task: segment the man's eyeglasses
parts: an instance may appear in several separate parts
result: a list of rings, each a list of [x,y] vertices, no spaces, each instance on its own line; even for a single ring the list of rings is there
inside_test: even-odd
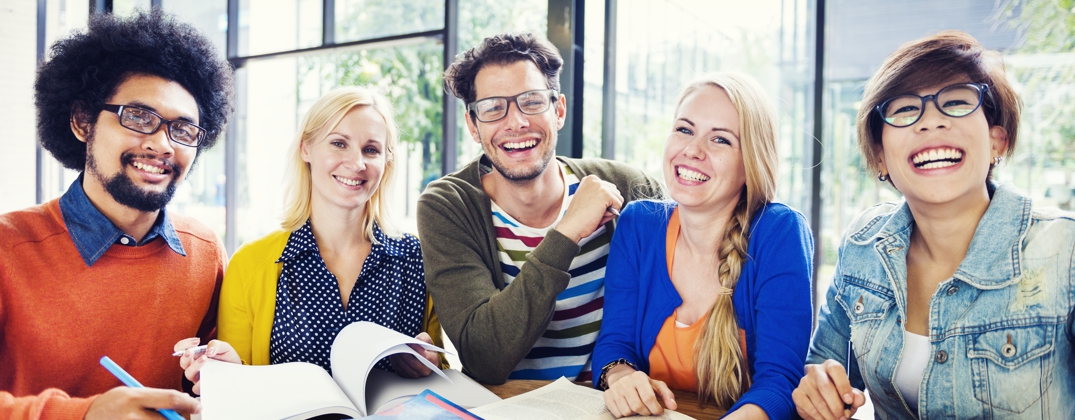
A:
[[[905,127],[915,124],[923,114],[927,101],[933,101],[936,108],[945,115],[957,118],[966,116],[977,110],[981,105],[985,96],[989,94],[988,85],[977,83],[961,83],[947,86],[941,89],[934,95],[921,96],[910,94],[899,95],[888,99],[875,107],[884,122],[894,127]]]
[[[524,92],[514,96],[506,97],[488,97],[468,104],[467,109],[479,121],[487,123],[498,121],[506,116],[511,102],[515,103],[521,112],[528,115],[538,114],[547,111],[558,96],[557,91],[552,89],[542,89]]]
[[[145,134],[153,134],[163,125],[167,126],[166,132],[170,140],[184,146],[197,147],[207,134],[205,129],[189,122],[177,120],[167,120],[155,112],[135,106],[106,104],[102,106],[102,110],[117,114],[120,125],[133,131]]]

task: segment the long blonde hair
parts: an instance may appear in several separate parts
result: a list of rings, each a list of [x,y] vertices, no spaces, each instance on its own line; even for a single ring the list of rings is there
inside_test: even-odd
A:
[[[741,149],[746,178],[742,193],[724,233],[718,253],[719,261],[717,271],[721,286],[728,291],[734,291],[747,256],[749,241],[749,229],[754,216],[774,198],[779,164],[776,141],[776,111],[762,87],[749,75],[733,72],[721,72],[703,75],[685,86],[680,92],[676,112],[687,97],[699,89],[709,86],[720,88],[727,93],[739,115]],[[739,340],[738,327],[731,293],[721,293],[705,318],[702,332],[695,344],[694,353],[699,398],[703,403],[712,397],[720,408],[729,409],[750,386],[751,378]]]
[[[300,129],[288,150],[288,159],[284,176],[286,186],[283,218],[281,224],[282,229],[293,231],[302,227],[311,216],[312,181],[309,164],[302,160],[301,145],[323,140],[352,108],[367,106],[377,111],[384,119],[388,132],[384,149],[386,162],[380,184],[365,206],[364,217],[362,223],[364,236],[371,241],[376,241],[373,235],[373,226],[375,222],[387,236],[399,236],[399,231],[391,221],[388,209],[388,197],[394,177],[394,159],[398,134],[392,105],[384,96],[366,87],[354,86],[338,88],[325,94],[314,103],[303,119]]]

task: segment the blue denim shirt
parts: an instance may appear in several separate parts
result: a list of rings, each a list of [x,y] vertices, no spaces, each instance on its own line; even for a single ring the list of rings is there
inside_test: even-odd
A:
[[[1069,319],[1075,300],[1073,277],[1075,250],[1075,215],[1051,209],[1038,209],[1009,185],[996,187],[987,211],[980,220],[967,253],[953,277],[941,283],[930,300],[929,333],[931,359],[923,373],[917,408],[908,407],[893,380],[903,352],[903,323],[906,316],[906,256],[914,221],[906,202],[882,204],[869,208],[852,223],[842,243],[835,276],[822,309],[806,363],[816,364],[830,358],[845,364],[849,336],[855,347],[851,376],[852,386],[869,389],[877,418],[912,418],[917,413],[923,418],[966,418],[1075,419],[1075,377]]]
[[[114,244],[133,246],[144,245],[158,237],[162,237],[170,249],[179,255],[186,256],[183,246],[167,214],[166,209],[162,209],[153,226],[140,243],[136,243],[135,239],[120,230],[91,203],[82,186],[83,174],[81,174],[61,197],[59,201],[62,217],[76,247],[87,266],[91,266]]]

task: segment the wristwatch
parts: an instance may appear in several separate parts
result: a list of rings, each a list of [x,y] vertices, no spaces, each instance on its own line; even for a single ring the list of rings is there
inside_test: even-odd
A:
[[[598,388],[602,390],[606,390],[609,388],[609,384],[607,382],[607,373],[614,367],[618,365],[626,365],[636,370],[637,370],[637,366],[623,358],[620,358],[607,364],[602,368],[599,378],[598,384]]]

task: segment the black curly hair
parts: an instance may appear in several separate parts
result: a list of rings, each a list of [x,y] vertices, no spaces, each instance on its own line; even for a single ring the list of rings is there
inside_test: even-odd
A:
[[[532,33],[504,33],[485,38],[482,43],[458,55],[455,60],[445,71],[443,79],[445,90],[468,104],[476,100],[476,90],[474,82],[478,72],[487,65],[508,65],[519,61],[528,60],[534,63],[545,77],[547,88],[560,91],[559,75],[564,62],[557,48],[548,40]]]
[[[39,68],[34,86],[38,136],[42,145],[66,168],[83,171],[86,163],[86,145],[75,137],[71,129],[72,118],[91,127],[95,125],[102,105],[115,94],[118,86],[133,75],[151,75],[178,83],[190,93],[198,104],[199,118],[198,125],[207,130],[207,136],[199,145],[199,152],[214,145],[231,111],[233,68],[216,50],[211,42],[194,28],[157,9],[152,9],[124,19],[107,13],[91,16],[87,31],[76,33],[52,45],[49,59]]]

